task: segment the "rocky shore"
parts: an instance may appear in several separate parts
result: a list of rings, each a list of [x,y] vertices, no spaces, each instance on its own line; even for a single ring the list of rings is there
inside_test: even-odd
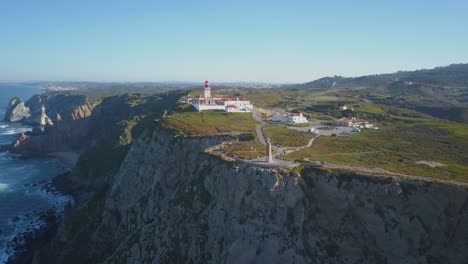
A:
[[[9,258],[7,263],[12,264],[22,264],[33,263],[33,261],[36,250],[40,249],[43,245],[53,237],[57,230],[59,218],[60,216],[55,212],[51,210],[40,214],[38,216],[41,221],[43,221],[43,225],[39,229],[35,230],[29,230],[16,236],[8,246],[13,250],[13,254]]]
[[[39,212],[35,211],[31,214],[28,213],[21,216],[17,216],[10,219],[11,222],[20,225],[28,225],[25,231],[15,235],[11,241],[6,244],[10,255],[6,263],[11,264],[24,264],[35,263],[34,259],[37,252],[39,250],[49,241],[53,238],[57,231],[58,226],[66,208],[71,206],[74,203],[72,198],[64,208],[58,208],[54,206],[50,209],[44,212]],[[49,196],[63,196],[64,191],[60,190],[60,185],[55,183],[57,179],[65,176],[70,172],[68,172],[55,176],[52,181],[40,183],[42,191]]]
[[[1,146],[0,151],[9,153],[13,157],[24,159],[34,158],[38,157],[58,160],[62,167],[59,171],[66,172],[46,181],[29,184],[25,184],[26,192],[32,192],[37,195],[51,201],[52,207],[46,211],[37,210],[7,219],[15,229],[8,231],[5,247],[6,252],[1,252],[0,263],[33,263],[35,253],[54,236],[65,209],[73,204],[73,198],[68,195],[64,195],[67,191],[61,179],[65,178],[75,166],[79,157],[79,153],[75,152],[79,145],[81,137],[75,134],[86,133],[86,124],[93,108],[85,96],[56,93],[44,93],[33,96],[26,102],[17,97],[10,100],[5,113],[4,121],[8,123],[19,123],[34,126],[33,130],[18,135],[17,139],[10,145]],[[7,235],[4,230],[0,230],[0,235]],[[73,137],[77,142],[69,140]]]

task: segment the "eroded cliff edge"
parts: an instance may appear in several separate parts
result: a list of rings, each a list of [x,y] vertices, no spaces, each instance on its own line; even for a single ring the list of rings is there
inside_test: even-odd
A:
[[[116,174],[106,179],[107,187],[97,190],[75,208],[68,211],[56,237],[39,255],[40,263],[271,263],[458,263],[468,259],[468,194],[465,189],[447,185],[343,173],[314,170],[291,171],[266,169],[226,162],[217,157],[203,153],[204,149],[227,139],[222,137],[196,138],[177,137],[174,132],[158,127],[153,133],[146,132],[134,142]]]
[[[4,119],[5,122],[19,122],[42,126],[49,125],[53,125],[58,122],[75,120],[87,117],[91,114],[94,105],[89,103],[86,96],[82,95],[74,95],[62,93],[47,92],[45,93],[35,95],[25,102],[21,99],[17,97],[11,99],[7,107]]]

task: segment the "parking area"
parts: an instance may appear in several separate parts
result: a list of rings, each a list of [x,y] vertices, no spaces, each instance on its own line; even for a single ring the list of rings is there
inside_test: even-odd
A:
[[[355,133],[358,131],[353,131],[353,127],[338,126],[326,124],[322,124],[319,120],[314,122],[310,122],[310,126],[304,127],[300,127],[286,126],[290,129],[293,129],[299,131],[305,132],[309,132],[311,128],[312,129],[317,132],[316,133],[317,135],[324,136],[332,136],[333,134],[337,136],[347,136],[353,133]]]

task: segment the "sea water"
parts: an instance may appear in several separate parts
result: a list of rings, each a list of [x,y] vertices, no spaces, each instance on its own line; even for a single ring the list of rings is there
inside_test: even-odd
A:
[[[14,254],[15,247],[22,243],[21,239],[22,235],[36,231],[45,226],[45,220],[39,216],[44,213],[52,211],[58,214],[62,213],[64,207],[71,201],[71,197],[63,195],[54,189],[54,187],[50,184],[53,177],[57,175],[65,172],[64,168],[57,160],[51,159],[29,159],[25,160],[8,152],[0,152],[0,263],[5,263],[12,254]],[[0,120],[3,120],[6,106],[11,98],[17,96],[25,100],[29,99],[32,95],[42,92],[38,89],[27,85],[0,83]],[[17,138],[19,134],[28,131],[33,128],[25,125],[0,122],[0,145],[7,145],[13,142]]]

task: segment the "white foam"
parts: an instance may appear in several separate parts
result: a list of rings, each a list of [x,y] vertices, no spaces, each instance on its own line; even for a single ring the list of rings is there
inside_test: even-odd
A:
[[[13,232],[6,236],[0,237],[0,242],[3,242],[3,247],[0,247],[0,264],[6,263],[9,257],[13,256],[15,252],[14,245],[17,244],[24,244],[25,240],[22,240],[21,235],[25,233],[28,229],[30,232],[34,232],[45,226],[45,222],[40,219],[39,215],[35,215],[29,216],[23,215],[18,217],[18,219],[13,222],[10,222],[10,225],[14,226]],[[17,238],[18,242],[12,243],[14,238]]]
[[[9,258],[9,256],[7,252],[6,253],[6,248],[2,249],[0,249],[0,263],[2,263],[2,264],[7,262]]]
[[[9,185],[4,183],[0,183],[0,191],[3,191],[8,189],[9,187]]]
[[[30,131],[32,130],[29,128],[10,128],[8,129],[7,129],[1,134],[6,135],[11,135],[23,133]]]
[[[5,135],[10,135],[15,134],[15,130],[13,129],[9,129],[5,131],[2,133]]]
[[[9,126],[10,125],[0,125],[0,128],[5,128]]]

